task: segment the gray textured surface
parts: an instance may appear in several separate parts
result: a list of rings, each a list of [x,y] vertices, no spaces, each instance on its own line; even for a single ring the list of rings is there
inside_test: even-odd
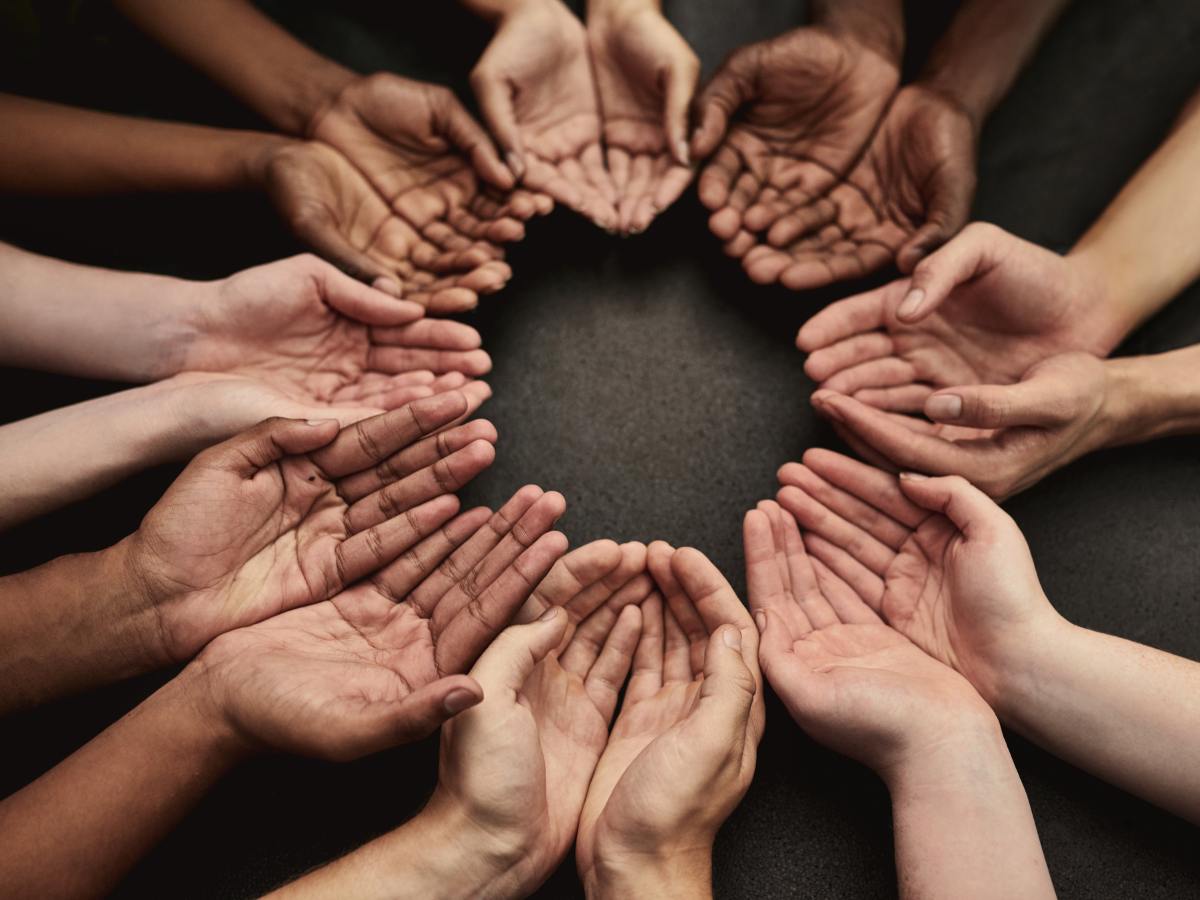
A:
[[[808,384],[791,341],[800,322],[847,287],[802,296],[754,286],[721,255],[691,194],[644,235],[626,242],[608,237],[564,212],[531,228],[529,239],[511,254],[514,282],[474,317],[496,362],[495,397],[484,410],[502,434],[497,465],[466,492],[468,501],[496,503],[527,481],[563,491],[571,505],[563,528],[576,544],[596,537],[664,539],[701,548],[741,587],[740,518],[747,506],[773,491],[775,467],[813,445],[838,445],[807,407]],[[984,132],[976,216],[1058,249],[1069,245],[1158,141],[1200,76],[1200,6],[1186,0],[1078,0]],[[1187,439],[1099,454],[1061,472],[1009,505],[1030,540],[1046,590],[1064,614],[1077,622],[1200,659],[1199,441]],[[418,807],[434,782],[435,748],[430,742],[339,768],[290,759],[263,760],[234,773],[126,882],[124,896],[250,897],[402,821]],[[807,742],[773,700],[756,781],[717,842],[716,883],[718,897],[862,897],[894,894],[888,797],[873,775]],[[1013,739],[1059,896],[1085,898],[1180,897],[1200,894],[1197,831]],[[291,245],[261,203],[232,197],[3,205],[0,237],[71,258],[208,278],[291,251]],[[6,85],[97,105],[225,123],[251,121],[202,82],[94,8],[78,29],[48,35],[36,51],[3,65]],[[408,75],[461,81],[483,35],[453,12],[421,13],[428,21],[391,22],[377,4],[281,3],[273,4],[299,33],[358,68],[389,67]],[[132,528],[173,473],[154,471],[92,501],[5,536],[0,543],[0,567],[17,570],[56,553],[105,545]],[[9,791],[53,764],[154,688],[147,679],[0,723],[7,759],[2,788]],[[803,21],[803,3],[721,1],[667,6],[710,70],[729,49]],[[12,419],[111,388],[3,370],[3,419]],[[1123,352],[1166,349],[1200,340],[1200,290],[1193,288],[1133,338]],[[922,11],[910,25],[915,56],[936,33],[951,3],[912,3]],[[578,892],[569,860],[541,896],[573,896]]]

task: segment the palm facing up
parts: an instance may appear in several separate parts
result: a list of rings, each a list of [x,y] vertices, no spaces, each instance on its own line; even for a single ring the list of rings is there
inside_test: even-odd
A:
[[[601,121],[583,26],[559,0],[540,0],[522,5],[502,19],[494,37],[470,76],[484,118],[526,187],[544,193],[609,229],[617,228],[616,191],[605,167],[601,147]]]
[[[654,217],[673,203],[692,180],[686,141],[687,110],[699,73],[699,61],[689,46],[658,10],[645,8],[626,16],[590,16],[587,29],[602,114],[607,164],[618,195],[619,230],[626,234],[644,231]]]
[[[714,213],[709,223],[714,234],[728,242],[727,251],[740,258],[758,241],[751,233],[765,233],[771,245],[784,246],[811,229],[811,222],[822,210],[813,204],[849,171],[864,150],[899,80],[897,68],[870,50],[816,27],[796,30],[765,42],[744,47],[732,54],[698,98],[700,125],[691,145],[698,158],[717,151],[702,174],[699,186],[701,201]]]
[[[1055,614],[1042,592],[1029,551],[1015,523],[985,495],[959,478],[898,478],[830,451],[810,450],[801,464],[790,463],[781,469],[778,499],[804,530],[804,549],[873,612],[927,653],[963,673],[985,696],[1007,650],[1020,644],[1029,630]]]
[[[406,536],[404,543],[381,547],[375,562],[384,566],[368,579],[326,600],[221,636],[201,656],[219,704],[236,728],[254,745],[337,759],[350,759],[431,733],[447,716],[481,700],[480,686],[462,674],[504,625],[565,549],[563,535],[548,532],[563,509],[561,497],[527,486],[494,515],[480,508],[448,521],[458,505],[445,496],[411,512],[414,519],[429,518],[437,524]]]
[[[435,435],[483,401],[487,390],[469,389],[440,395],[338,431],[333,421],[270,420],[197,456],[147,515],[130,540],[131,565],[160,627],[164,653],[170,660],[186,659],[217,634],[259,621],[287,609],[327,599],[378,567],[380,558],[441,525],[453,512],[442,495],[467,482],[493,461],[494,429],[470,425]]]

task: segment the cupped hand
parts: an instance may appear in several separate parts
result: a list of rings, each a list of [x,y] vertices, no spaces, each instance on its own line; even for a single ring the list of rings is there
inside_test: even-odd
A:
[[[459,505],[453,496],[442,496],[406,511],[403,539],[377,543],[372,551],[374,575],[322,602],[287,612],[216,638],[197,660],[219,709],[251,749],[283,751],[338,760],[351,759],[429,735],[448,718],[483,699],[483,688],[465,673],[566,549],[565,536],[550,530],[565,508],[561,497],[530,486],[522,489],[495,514],[482,507],[454,517]]]
[[[824,393],[815,400],[836,421],[843,436],[870,456],[879,455],[888,467],[935,475],[960,475],[995,499],[1003,499],[1021,491],[1079,457],[1107,445],[1116,433],[1115,395],[1106,362],[1086,353],[1065,353],[1034,364],[1016,385],[967,385],[936,391],[925,400],[926,419],[884,412],[848,397]]]
[[[194,381],[206,372],[227,396],[237,387],[237,401],[246,407],[248,383],[258,383],[255,404],[268,415],[302,414],[306,417],[348,416],[348,411],[390,410],[434,389],[461,386],[459,377],[437,379],[437,373],[477,376],[490,370],[491,362],[475,329],[458,322],[424,317],[421,307],[362,284],[315,257],[299,256],[246,270],[221,281],[203,284],[194,307],[193,334],[178,365]],[[290,409],[270,405],[269,401],[290,403]]]
[[[513,273],[493,249],[481,252],[474,239],[431,227],[442,243],[438,245],[390,206],[353,164],[332,147],[315,141],[289,144],[275,150],[265,169],[265,187],[270,198],[296,235],[321,254],[356,277],[366,280],[383,279],[396,283],[405,298],[438,313],[462,311],[477,306],[479,295],[495,292],[505,285]],[[547,198],[516,191],[510,203],[518,217],[548,212],[552,205]],[[509,204],[481,194],[471,203],[477,218],[486,221],[504,221]]]
[[[949,98],[919,85],[907,85],[896,94],[859,162],[827,195],[791,214],[783,214],[768,236],[768,243],[755,246],[743,257],[743,266],[754,282],[779,283],[796,291],[814,288],[844,279],[861,278],[894,261],[905,271],[910,271],[922,257],[957,233],[967,221],[975,186],[975,128],[966,112]]]
[[[894,476],[828,450],[813,449],[804,454],[803,463],[790,463],[781,468],[778,502],[802,528],[805,552],[847,586],[851,592],[886,623],[930,655],[962,673],[990,703],[996,696],[998,683],[1036,638],[1062,621],[1042,591],[1027,544],[1014,521],[987,496],[959,477]]]
[[[640,634],[639,596],[623,589],[628,582],[620,550],[611,541],[584,545],[561,559],[537,590],[550,605],[534,620],[508,628],[482,656],[471,674],[484,690],[484,702],[448,724],[443,732],[438,786],[428,811],[469,823],[491,855],[507,861],[505,878],[513,882],[506,894],[526,896],[547,878],[571,847],[592,773],[608,738],[608,728]],[[576,618],[584,609],[591,609],[582,620]]]
[[[425,524],[411,512],[419,505],[458,489],[494,461],[495,430],[486,421],[454,426],[489,396],[485,384],[475,383],[460,390],[431,397],[340,430],[334,420],[300,421],[273,418],[196,456],[127,540],[126,560],[140,593],[141,611],[155,619],[161,654],[169,663],[189,658],[215,636],[297,607],[328,599],[379,567],[397,547],[404,549]]]
[[[617,192],[605,166],[601,146],[601,120],[583,24],[558,0],[531,0],[516,6],[500,19],[494,36],[471,74],[471,83],[483,115],[512,171],[530,191],[544,193],[587,217],[609,231],[618,228]]]
[[[868,405],[894,412],[919,412],[935,389],[962,385],[1014,383],[1037,362],[1072,349],[1104,355],[1113,347],[1101,317],[1092,314],[1105,290],[1096,275],[1069,257],[1063,257],[1015,237],[990,224],[975,223],[917,265],[910,278],[900,279],[877,289],[833,303],[813,317],[799,331],[796,344],[809,355],[804,371],[822,388],[855,398]]]
[[[588,14],[587,33],[600,102],[607,166],[617,192],[618,230],[626,234],[644,232],[656,215],[674,203],[693,178],[687,141],[688,111],[701,69],[696,54],[654,5],[607,4]]]
[[[809,558],[795,519],[774,502],[765,501],[745,516],[744,539],[749,602],[761,634],[759,654],[763,672],[795,721],[815,740],[864,764],[885,776],[957,734],[972,720],[995,723],[995,717],[974,688],[952,668],[928,655],[882,619],[847,582],[817,558]]]
[[[712,213],[710,227],[732,256],[743,257],[755,244],[788,245],[826,213],[817,203],[849,172],[864,151],[899,81],[897,65],[848,37],[817,27],[806,27],[734,51],[701,92],[696,103],[699,124],[690,146],[697,160],[713,156],[699,177],[699,198]]]
[[[641,604],[642,628],[624,701],[588,791],[579,826],[576,856],[583,881],[593,884],[633,859],[654,858],[694,859],[706,868],[715,833],[749,787],[764,723],[761,684],[757,661],[758,637],[748,613],[718,570],[698,550],[675,550],[658,541],[649,548],[648,564],[659,589]]]

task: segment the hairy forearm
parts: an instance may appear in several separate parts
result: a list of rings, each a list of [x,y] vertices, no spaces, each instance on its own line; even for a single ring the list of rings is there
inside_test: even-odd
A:
[[[171,661],[164,655],[155,610],[143,601],[144,593],[127,563],[127,540],[103,551],[61,557],[36,568],[0,579],[0,714],[39,705],[51,699],[115,681],[164,666]]]
[[[1129,641],[1064,623],[1028,647],[1025,661],[1013,668],[994,705],[1006,723],[1051,752],[1097,776],[1193,822],[1200,823],[1200,714],[1200,664]]]
[[[105,894],[188,811],[237,760],[239,753],[237,742],[206,709],[201,686],[192,683],[197,677],[190,668],[41,778],[0,803],[0,876],[6,895],[35,897],[91,897]]]
[[[113,271],[69,263],[0,244],[0,364],[88,377],[139,382],[164,377],[178,371],[193,330],[189,313],[197,302],[198,284],[156,275]]]
[[[0,118],[6,126],[0,130],[0,191],[11,193],[50,194],[91,194],[150,191],[218,191],[256,188],[261,184],[266,157],[286,139],[264,133],[213,128],[108,114],[9,95],[0,95]]]
[[[1054,893],[1026,794],[994,716],[989,726],[966,731],[886,776],[893,804],[896,862],[900,896],[916,898],[1054,897]]]
[[[1067,4],[1068,0],[1012,0],[1003,4],[991,0],[967,0],[931,53],[920,80],[941,93],[953,98],[963,107],[979,129],[985,119],[1008,91],[1044,36]]]
[[[278,128],[293,134],[305,134],[318,112],[355,77],[354,73],[303,44],[245,0],[191,0],[185,4],[173,0],[115,0],[119,9],[146,33],[217,82]]]
[[[1200,192],[1193,188],[1195,173],[1200,170],[1200,107],[1192,102],[1174,130],[1132,177],[1069,254],[1068,258],[1095,271],[1107,286],[1104,314],[1110,321],[1114,345],[1200,276],[1200,243],[1194,238],[1200,231]]]
[[[871,48],[899,66],[902,60],[905,43],[905,32],[901,0],[815,0],[811,5],[813,23],[837,32],[843,32],[852,36],[860,43]]]

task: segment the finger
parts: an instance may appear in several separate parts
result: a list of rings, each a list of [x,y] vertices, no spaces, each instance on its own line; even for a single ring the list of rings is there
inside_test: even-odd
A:
[[[882,599],[884,582],[878,575],[868,569],[842,549],[815,534],[806,532],[803,536],[806,551],[814,558],[820,560],[834,573],[844,580],[864,602],[873,609],[878,610]]]
[[[811,684],[814,674],[810,667],[793,652],[794,639],[785,626],[778,611],[765,609],[756,610],[754,617],[760,636],[760,660],[763,674],[784,703],[794,720],[801,724],[813,705],[813,700],[817,695]]]
[[[801,350],[811,354],[818,350],[855,335],[883,327],[886,321],[885,302],[890,288],[894,290],[891,285],[835,302],[810,319],[799,331],[796,343]]]
[[[881,388],[905,385],[920,381],[920,376],[912,363],[895,355],[860,363],[837,372],[822,382],[821,388],[849,395],[865,388]]]
[[[743,161],[734,148],[724,145],[701,172],[698,187],[699,198],[704,206],[715,213],[725,207],[734,183],[743,168]],[[726,240],[733,235],[725,235],[723,226],[719,232],[713,225],[710,217],[710,226],[716,234]]]
[[[634,654],[630,679],[626,692],[626,699],[629,704],[655,695],[663,686],[664,633],[663,602],[660,594],[652,593],[641,605],[641,633]]]
[[[568,624],[566,614],[559,607],[552,607],[531,623],[510,625],[501,632],[482,654],[471,670],[471,675],[482,687],[488,702],[494,697],[500,702],[512,702],[513,693],[520,690],[536,667],[560,642]]]
[[[1024,426],[1047,428],[1063,427],[1075,419],[1074,410],[1062,403],[1062,393],[1049,379],[1043,380],[1036,377],[1011,385],[970,385],[941,390],[931,395],[924,404],[924,413],[933,421],[983,428],[1002,428]]]
[[[947,244],[924,259],[913,268],[909,285],[896,310],[896,318],[905,323],[914,323],[926,317],[938,308],[956,288],[980,274],[990,259],[990,231],[968,228]]]
[[[331,308],[350,318],[368,325],[385,326],[404,326],[421,319],[425,311],[421,305],[407,300],[400,300],[384,291],[378,290],[330,266],[321,265],[318,276],[322,289],[322,297]]]
[[[354,744],[354,753],[346,758],[355,758],[403,744],[416,742],[432,734],[449,718],[481,702],[484,696],[480,685],[467,675],[455,674],[422,686],[397,701],[376,701],[369,704],[364,711],[364,725]]]
[[[457,672],[468,666],[508,623],[535,587],[567,549],[567,539],[561,533],[551,532],[540,537],[478,595],[470,598],[439,630],[435,651],[435,661],[440,672]]]
[[[794,491],[799,490],[825,508],[833,511],[846,520],[854,523],[894,551],[898,550],[911,533],[910,528],[892,518],[864,500],[835,486],[804,465],[796,463],[787,463],[779,470],[778,479],[783,486],[776,497],[781,506],[796,516],[792,506],[795,496]]]
[[[903,413],[918,413],[923,411],[926,402],[935,390],[927,384],[915,383],[901,386],[882,388],[863,388],[851,395],[855,399],[864,404],[885,411]]]
[[[619,546],[612,540],[598,540],[572,550],[559,560],[547,576],[536,588],[516,618],[517,622],[531,621],[553,606],[566,607],[572,599],[605,577],[620,564],[622,556]]]
[[[495,443],[498,437],[495,427],[488,420],[477,419],[442,431],[421,440],[383,461],[373,468],[349,476],[339,481],[337,487],[340,496],[349,503],[354,503],[386,486],[400,481],[447,458],[477,441]]]
[[[681,196],[693,179],[695,173],[692,169],[679,166],[673,166],[668,168],[654,188],[651,198],[652,215],[661,213],[671,206]]]
[[[664,685],[671,682],[689,682],[693,680],[692,656],[690,643],[668,605],[664,602],[662,607],[664,639],[663,648],[662,678]]]
[[[955,235],[967,222],[977,179],[974,162],[960,154],[952,154],[928,184],[929,197],[926,203],[926,221],[901,248],[897,255],[897,265],[903,273],[911,272],[920,261]]]
[[[704,676],[696,706],[688,722],[689,730],[695,733],[700,741],[706,740],[726,749],[741,746],[750,732],[750,717],[757,698],[761,702],[757,661],[758,631],[754,628],[754,657],[752,662],[747,662],[741,629],[726,624],[715,631],[709,639],[704,664]],[[740,763],[741,753],[732,757]]]
[[[276,418],[267,419],[255,426],[199,454],[194,464],[201,467],[226,469],[248,479],[263,469],[289,455],[308,453],[335,442],[339,434],[337,421],[333,419],[307,420]]]
[[[458,498],[445,494],[413,508],[406,514],[380,522],[351,536],[336,545],[332,559],[332,570],[324,573],[328,597],[364,577],[389,565],[400,555],[433,533],[452,518],[459,510]]]
[[[835,574],[820,560],[809,557],[821,591],[837,614],[840,621],[847,624],[881,624],[882,620],[877,612],[868,605],[845,581]]]
[[[690,166],[690,159],[687,130],[690,105],[696,89],[700,72],[699,61],[693,53],[676,58],[664,74],[664,94],[663,125],[672,157],[681,166]]]
[[[803,456],[804,465],[826,481],[878,510],[909,529],[916,528],[927,516],[926,512],[903,495],[898,488],[895,476],[841,454],[822,448],[810,448]]]
[[[1007,514],[986,494],[959,476],[928,478],[910,473],[901,473],[899,484],[904,494],[923,508],[944,515],[970,540],[986,541],[1011,522]]]
[[[793,594],[814,630],[829,627],[839,621],[833,609],[821,591],[809,558],[805,550],[796,519],[777,504],[768,504],[777,534],[776,540],[782,550]]]
[[[314,213],[310,211],[291,220],[291,226],[297,237],[323,257],[338,266],[351,277],[366,281],[370,281],[382,277],[391,279],[396,273],[357,247],[339,230],[336,220],[326,212]]]
[[[613,628],[617,625],[629,604],[616,608],[606,604],[596,610],[579,624],[567,645],[559,656],[559,661],[564,670],[582,676],[586,675],[596,661]]]
[[[427,370],[438,373],[457,371],[473,376],[482,376],[491,370],[492,360],[484,350],[459,351],[413,347],[372,346],[368,352],[367,364],[372,370],[395,373],[417,370]]]
[[[608,723],[611,719],[617,704],[619,692],[629,673],[641,632],[641,615],[638,606],[627,606],[622,611],[608,635],[603,647],[584,680],[584,688],[592,702]]]
[[[882,331],[870,331],[857,334],[811,353],[805,363],[804,369],[809,378],[819,383],[824,381],[836,373],[861,363],[894,355],[894,344],[892,338]]]
[[[774,525],[769,514],[760,504],[758,508],[747,513],[744,520],[743,539],[747,564],[747,582],[751,611],[770,609],[783,622],[789,634],[797,638],[811,631],[813,627],[784,578],[788,574],[786,565],[781,565],[780,555],[784,548],[777,546]]]
[[[493,72],[484,61],[471,72],[470,83],[488,128],[502,149],[509,168],[518,180],[524,177],[526,170],[523,146],[513,104],[514,87],[508,80]]]
[[[345,514],[346,525],[350,532],[355,534],[389,519],[403,515],[414,506],[438,496],[454,494],[495,461],[495,446],[487,440],[476,440],[459,450],[455,451],[414,473],[389,484],[351,504]]]
[[[431,572],[484,525],[492,514],[486,507],[478,507],[458,515],[420,541],[410,549],[402,552],[396,559],[371,576],[371,583],[376,590],[396,603],[404,602],[409,599],[410,592]]]
[[[804,530],[818,535],[844,550],[870,570],[883,577],[895,558],[896,552],[858,525],[847,520],[814,499],[798,487],[788,486],[780,491],[780,501]],[[814,627],[822,627],[815,620]]]
[[[487,134],[454,96],[450,95],[447,103],[439,108],[439,118],[435,122],[438,130],[445,134],[453,145],[463,152],[470,160],[475,172],[485,181],[501,189],[508,190],[515,186],[514,173],[502,162]]]
[[[753,75],[752,55],[740,49],[728,57],[701,92],[695,104],[699,124],[692,137],[690,150],[695,159],[704,159],[712,153],[726,133],[731,119],[739,107],[752,97]]]
[[[724,624],[732,624],[746,632],[754,631],[748,612],[730,584],[712,562],[699,550],[684,547],[676,551],[670,559],[671,570],[684,592],[694,604],[709,632]],[[757,634],[748,634],[747,650],[756,649]]]
[[[481,348],[481,337],[476,329],[463,323],[441,318],[428,318],[398,327],[377,327],[371,329],[371,340],[373,344],[386,346],[421,347],[445,350],[470,351]]]
[[[620,546],[620,559],[616,566],[596,583],[586,588],[570,599],[567,605],[568,612],[574,621],[581,621],[602,606],[617,607],[628,602],[642,602],[653,588],[653,582],[645,572],[647,547],[639,542],[628,542]]]

